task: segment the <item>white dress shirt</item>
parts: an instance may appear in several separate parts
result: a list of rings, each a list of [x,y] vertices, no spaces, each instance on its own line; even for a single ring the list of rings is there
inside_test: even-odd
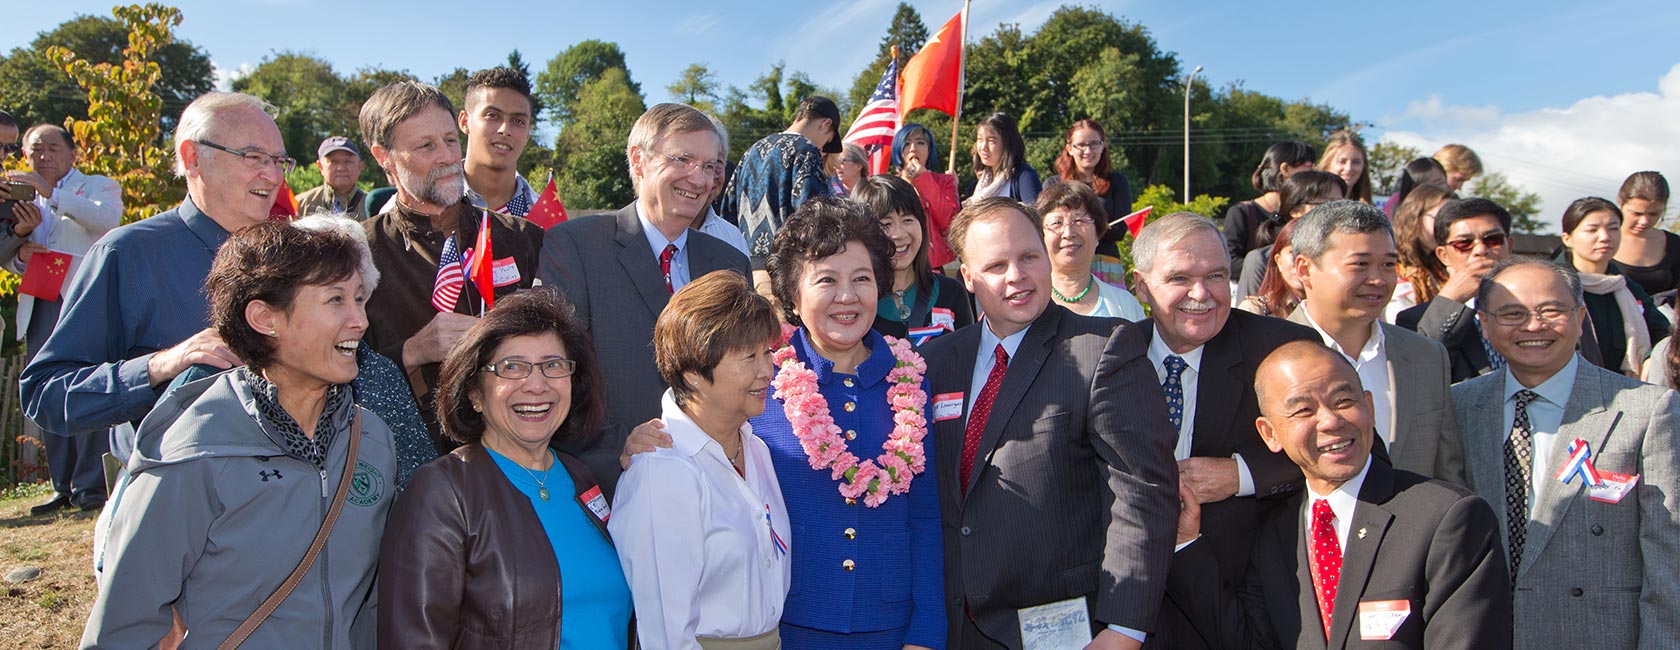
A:
[[[707,213],[695,229],[719,239],[739,251],[744,255],[748,255],[748,245],[739,228],[720,217],[712,208],[708,207]]]
[[[650,650],[700,648],[696,637],[749,638],[777,629],[791,582],[791,528],[767,446],[743,424],[744,478],[735,471],[723,448],[677,407],[669,389],[662,398],[662,416],[674,446],[632,456],[631,467],[620,477],[608,526],[633,597],[641,646]]]
[[[1182,461],[1192,456],[1194,422],[1198,403],[1199,385],[1199,370],[1205,344],[1178,355],[1188,365],[1180,376],[1183,392],[1182,416],[1177,436],[1177,441],[1174,452],[1175,460]],[[1148,356],[1156,371],[1158,382],[1164,386],[1167,374],[1164,360],[1170,355],[1175,355],[1159,336],[1159,324],[1157,323],[1151,337]],[[1235,496],[1250,496],[1254,494],[1254,482],[1250,470],[1240,455],[1235,453],[1231,456],[1237,463],[1239,486]]]
[[[1528,404],[1527,411],[1532,434],[1530,511],[1532,514],[1532,499],[1539,495],[1545,482],[1555,480],[1551,454],[1577,374],[1580,357],[1576,354],[1561,370],[1531,390],[1540,396]],[[1501,440],[1508,439],[1514,425],[1516,400],[1515,393],[1526,388],[1506,368],[1505,376]]]
[[[639,201],[634,204],[637,216],[656,262],[667,245],[674,245],[677,249],[671,261],[670,274],[671,291],[679,290],[691,281],[688,261],[688,250],[686,245],[689,230],[685,227],[675,240],[668,240],[651,222],[645,215]]]
[[[1030,329],[1030,325],[1011,335],[1000,339],[991,329],[989,321],[983,318],[979,348],[973,375],[971,379],[971,389],[964,401],[964,412],[969,414],[973,405],[983,390],[986,380],[995,364],[995,349],[1001,342],[1009,359],[1013,359],[1026,333]]]
[[[120,224],[123,214],[121,187],[117,181],[104,176],[84,174],[72,168],[55,185],[52,198],[38,196],[36,203],[42,213],[42,222],[29,235],[28,240],[41,244],[54,251],[69,254],[71,259],[65,282],[74,277],[86,253],[96,241]],[[36,297],[20,293],[14,337],[20,341],[24,338],[33,316]],[[7,269],[20,275],[26,272],[26,264],[14,256],[6,264]]]
[[[1365,465],[1358,474],[1327,495],[1321,495],[1312,490],[1309,484],[1306,497],[1303,501],[1302,518],[1305,534],[1303,539],[1307,540],[1310,548],[1312,536],[1312,508],[1315,501],[1328,500],[1334,517],[1333,524],[1337,536],[1338,546],[1345,556],[1347,546],[1351,519],[1357,506],[1358,496],[1373,460],[1368,456]]]
[[[1305,302],[1296,308],[1301,310],[1309,324],[1319,334],[1326,345],[1344,356],[1356,369],[1364,389],[1373,395],[1374,419],[1378,433],[1389,450],[1394,450],[1396,422],[1393,418],[1397,409],[1390,379],[1390,369],[1386,353],[1385,338],[1379,322],[1373,321],[1371,325],[1371,333],[1363,348],[1355,355],[1342,348],[1338,342],[1312,319]]]

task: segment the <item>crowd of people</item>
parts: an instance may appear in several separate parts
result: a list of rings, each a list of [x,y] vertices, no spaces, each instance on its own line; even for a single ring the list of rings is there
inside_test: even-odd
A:
[[[717,119],[682,103],[653,105],[625,135],[633,203],[545,228],[523,218],[537,199],[515,168],[534,115],[530,84],[502,67],[471,75],[460,111],[438,88],[407,80],[378,89],[360,108],[359,133],[327,137],[317,151],[324,184],[299,197],[310,217],[273,221],[269,211],[293,161],[263,101],[240,93],[209,92],[185,108],[172,147],[188,196],[175,208],[123,227],[117,181],[78,173],[75,137],[53,124],[19,129],[0,113],[0,147],[25,153],[27,170],[5,174],[36,196],[11,202],[0,255],[17,272],[45,250],[70,254],[69,280],[59,300],[26,296],[15,324],[32,357],[20,382],[25,414],[45,432],[55,497],[34,511],[99,510],[93,564],[98,586],[81,647],[898,649],[1680,646],[1680,591],[1668,577],[1680,556],[1679,351],[1669,346],[1680,237],[1661,230],[1669,186],[1658,172],[1634,173],[1612,199],[1583,197],[1561,214],[1562,245],[1548,257],[1515,255],[1511,213],[1493,201],[1459,195],[1482,163],[1459,144],[1408,164],[1393,197],[1375,197],[1366,149],[1356,132],[1335,132],[1322,153],[1298,141],[1270,146],[1250,180],[1260,195],[1224,215],[1161,214],[1134,236],[1114,221],[1132,209],[1131,183],[1110,161],[1104,124],[1076,121],[1046,177],[1032,167],[1013,116],[984,116],[971,152],[977,183],[961,195],[928,128],[905,123],[891,143],[891,171],[870,176],[866,152],[842,145],[832,99],[804,97],[791,124],[728,162],[728,135]],[[356,184],[367,154],[392,186],[371,191]]]

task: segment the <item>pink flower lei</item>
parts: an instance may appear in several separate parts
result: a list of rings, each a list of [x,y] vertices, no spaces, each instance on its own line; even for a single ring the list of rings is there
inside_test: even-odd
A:
[[[799,361],[793,348],[787,344],[775,351],[774,360],[780,370],[772,383],[775,397],[783,401],[783,410],[813,469],[832,469],[832,479],[840,480],[839,493],[848,498],[862,498],[867,507],[879,507],[891,494],[905,494],[909,489],[913,475],[925,471],[925,459],[923,443],[927,428],[924,412],[927,396],[920,386],[927,366],[907,341],[889,336],[883,336],[895,358],[895,366],[888,374],[887,400],[894,412],[894,428],[882,446],[884,452],[872,460],[860,460],[850,451],[831,415],[826,399],[819,393],[815,372]]]

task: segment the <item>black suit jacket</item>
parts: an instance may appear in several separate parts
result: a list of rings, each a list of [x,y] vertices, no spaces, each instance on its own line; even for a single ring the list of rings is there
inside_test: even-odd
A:
[[[1271,452],[1261,440],[1254,424],[1260,410],[1253,386],[1257,368],[1267,355],[1286,342],[1322,340],[1313,329],[1280,319],[1232,310],[1225,327],[1204,345],[1197,380],[1198,401],[1193,423],[1191,456],[1225,458],[1240,452],[1254,479],[1255,496],[1236,497],[1202,505],[1203,541],[1210,547],[1222,587],[1233,588],[1240,584],[1252,550],[1253,532],[1283,497],[1300,489],[1303,473],[1285,454]],[[1215,647],[1215,641],[1190,623],[1183,610],[1191,605],[1178,603],[1169,595],[1162,607],[1159,621],[1148,637],[1147,647],[1181,650]],[[1143,321],[1145,333],[1153,336],[1153,321]]]
[[[1360,648],[1499,649],[1512,647],[1510,578],[1494,513],[1487,503],[1464,488],[1393,468],[1382,458],[1373,456],[1350,525],[1327,643],[1308,563],[1303,507],[1305,491],[1288,500],[1259,528],[1250,566],[1240,593],[1218,587],[1208,547],[1199,539],[1174,555],[1168,594],[1193,606],[1186,613],[1223,648]],[[1361,641],[1358,608],[1361,602],[1406,600],[1411,611],[1389,641]]]
[[[1122,320],[1082,317],[1053,304],[1030,326],[1009,365],[986,422],[965,493],[959,468],[967,415],[934,422],[944,538],[948,612],[954,639],[967,609],[982,633],[1006,647],[1021,647],[1017,609],[1084,596],[1093,624],[1114,624],[1146,631],[1153,627],[1162,596],[1178,505],[1172,435],[1161,390],[1147,356],[1147,339],[1139,326]],[[932,394],[963,393],[965,412],[975,396],[969,394],[983,322],[934,339],[923,347]]]
[[[560,223],[546,232],[537,275],[543,285],[555,287],[570,299],[581,322],[586,322],[603,372],[609,425],[601,436],[585,444],[569,444],[562,447],[583,460],[596,475],[609,501],[622,471],[618,459],[629,428],[660,415],[660,398],[667,387],[655,367],[652,340],[655,321],[671,297],[632,204],[613,214],[592,215]],[[750,276],[747,258],[728,244],[702,232],[689,230],[686,245],[691,281],[717,270],[727,270]]]

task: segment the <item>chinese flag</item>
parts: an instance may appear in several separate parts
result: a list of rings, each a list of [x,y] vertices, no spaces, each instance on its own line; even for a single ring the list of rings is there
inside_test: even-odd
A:
[[[287,221],[294,220],[298,215],[298,209],[295,197],[288,184],[283,181],[275,193],[275,201],[270,210],[269,219],[273,221]]]
[[[483,309],[487,311],[492,308],[495,285],[494,280],[494,259],[492,251],[489,215],[488,211],[483,211],[479,230],[468,268],[468,276],[477,290],[483,302]]]
[[[959,13],[946,23],[905,65],[901,73],[899,111],[903,116],[916,108],[929,108],[951,115],[956,113],[960,89],[963,51],[963,13]]]
[[[32,254],[22,279],[18,291],[47,301],[58,301],[70,267],[71,255],[54,251],[42,251]]]
[[[562,202],[557,195],[557,188],[551,173],[546,184],[537,201],[526,216],[528,220],[546,229],[565,221],[569,218]]]
[[[1127,228],[1133,238],[1138,236],[1148,217],[1152,210],[1152,205],[1131,213],[1112,222],[1110,225],[1121,224]]]

